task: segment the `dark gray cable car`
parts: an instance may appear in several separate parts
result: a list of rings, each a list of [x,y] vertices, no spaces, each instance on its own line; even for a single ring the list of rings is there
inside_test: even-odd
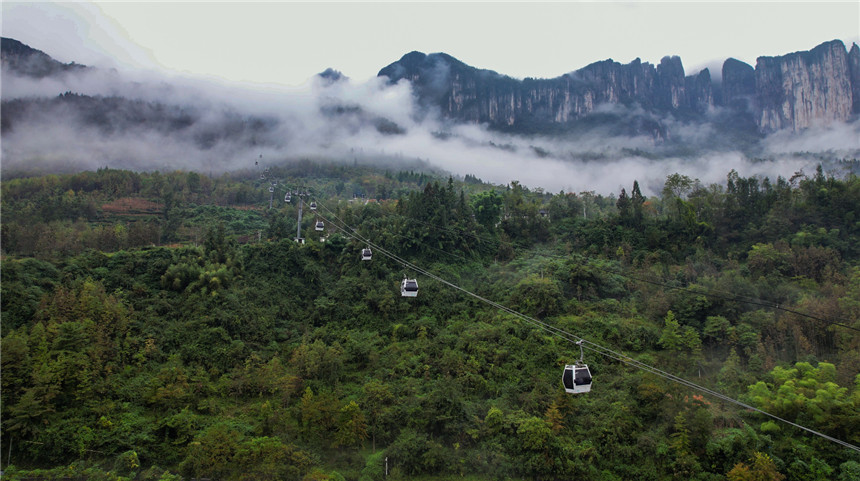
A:
[[[562,380],[566,393],[585,393],[590,392],[592,383],[592,377],[589,369],[587,365],[583,363],[582,339],[576,343],[580,346],[581,355],[580,360],[573,365],[566,365],[564,370]]]
[[[324,225],[323,221],[317,221],[315,226],[315,230],[318,231],[324,231]]]
[[[367,247],[363,249],[362,248],[361,259],[363,261],[370,261],[372,258],[372,253],[371,248]]]
[[[416,279],[409,279],[405,277],[404,278],[401,284],[401,295],[404,297],[417,297],[418,291],[418,284]]]

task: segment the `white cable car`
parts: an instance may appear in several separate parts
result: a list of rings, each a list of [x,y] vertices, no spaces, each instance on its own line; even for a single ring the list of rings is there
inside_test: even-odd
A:
[[[592,383],[592,377],[589,369],[587,365],[583,363],[582,340],[575,343],[580,346],[581,356],[579,361],[573,365],[566,365],[564,369],[562,380],[566,393],[585,393],[590,392]]]
[[[269,186],[271,187],[268,187],[268,191],[271,193],[275,192],[274,191],[274,187],[273,186]]]
[[[284,200],[286,203],[290,203],[291,201],[291,193],[289,192],[288,191],[285,195]]]
[[[324,225],[323,221],[317,221],[315,226],[315,230],[318,231],[324,231]]]
[[[310,204],[310,208],[311,210],[315,210],[317,209],[317,205],[316,203],[312,201]]]
[[[361,259],[363,261],[370,261],[372,258],[372,253],[371,248],[367,247],[363,249],[362,248]]]
[[[409,279],[405,277],[404,278],[401,284],[401,295],[404,297],[417,297],[418,291],[418,284],[416,279]]]

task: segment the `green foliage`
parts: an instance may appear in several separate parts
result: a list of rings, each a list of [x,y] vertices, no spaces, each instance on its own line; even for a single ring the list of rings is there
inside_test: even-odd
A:
[[[793,368],[785,369],[778,366],[771,371],[772,384],[761,381],[749,386],[748,397],[758,407],[768,412],[804,425],[813,426],[834,437],[857,443],[860,439],[857,433],[860,426],[857,416],[857,384],[852,392],[847,388],[841,387],[835,383],[836,370],[833,364],[821,362],[816,366],[806,362],[797,362]]]
[[[471,197],[471,207],[477,222],[489,231],[493,231],[501,216],[504,198],[494,190],[479,193]]]
[[[558,314],[561,308],[561,291],[557,283],[553,279],[534,276],[530,276],[520,281],[511,297],[511,303],[514,309],[535,317],[541,318]]]
[[[684,387],[586,351],[595,386],[587,396],[561,393],[560,368],[580,356],[576,346],[423,275],[418,298],[403,300],[398,293],[403,267],[376,249],[371,263],[357,260],[363,241],[332,233],[325,244],[310,235],[305,246],[292,242],[296,206],[280,204],[267,211],[268,192],[241,175],[214,177],[193,173],[133,173],[104,169],[99,172],[3,181],[2,340],[2,428],[9,478],[148,479],[382,479],[387,456],[390,477],[528,479],[854,479],[858,468],[852,455],[775,421],[693,394]],[[382,248],[472,292],[634,358],[853,444],[859,444],[858,337],[791,311],[858,326],[860,183],[857,178],[802,177],[774,182],[730,173],[725,185],[703,186],[681,174],[668,178],[664,198],[644,198],[637,183],[620,197],[604,197],[591,192],[550,194],[512,182],[507,188],[413,172],[380,172],[367,168],[302,162],[272,168],[291,184],[309,185],[329,212]],[[131,199],[152,211],[116,211]],[[346,201],[355,193],[376,197],[379,202]]]
[[[681,350],[683,346],[683,340],[679,324],[672,311],[668,311],[664,320],[665,324],[663,331],[660,338],[659,343],[664,349],[675,351]]]
[[[360,481],[382,481],[385,475],[384,458],[385,453],[381,451],[376,453],[368,455],[365,466],[361,472]]]

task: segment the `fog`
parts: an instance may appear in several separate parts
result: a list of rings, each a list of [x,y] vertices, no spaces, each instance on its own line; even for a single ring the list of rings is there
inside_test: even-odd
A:
[[[637,179],[645,195],[658,194],[667,175],[677,172],[707,183],[723,183],[732,168],[742,176],[789,177],[800,170],[812,171],[821,158],[857,158],[860,147],[858,124],[821,125],[802,134],[781,132],[763,140],[754,160],[742,152],[708,144],[715,134],[709,124],[685,124],[666,117],[661,122],[671,134],[673,149],[650,136],[621,136],[596,128],[562,137],[510,135],[478,125],[458,125],[442,120],[438,113],[417,108],[408,82],[391,85],[379,78],[364,82],[316,77],[297,87],[269,84],[232,83],[216,79],[163,74],[151,72],[89,69],[55,78],[38,80],[1,73],[4,114],[14,111],[4,122],[2,141],[2,174],[65,172],[110,167],[142,171],[183,169],[212,174],[249,169],[261,154],[268,165],[311,157],[348,162],[400,162],[412,169],[416,158],[458,176],[472,174],[488,182],[504,185],[516,180],[529,187],[554,192],[592,191],[606,195],[630,189]],[[60,101],[56,98],[67,91],[101,99],[83,109],[71,100]],[[616,105],[601,107],[619,118],[643,114]],[[102,106],[105,97],[121,97],[129,100]]]

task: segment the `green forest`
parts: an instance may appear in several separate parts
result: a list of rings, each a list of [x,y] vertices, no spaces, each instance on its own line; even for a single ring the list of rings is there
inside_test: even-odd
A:
[[[723,183],[706,185],[679,172],[668,176],[659,195],[644,196],[637,182],[615,194],[549,192],[519,184],[491,185],[474,176],[305,160],[214,176],[195,172],[134,172],[107,168],[74,174],[15,178],[2,180],[2,318],[2,438],[0,464],[8,480],[456,480],[859,480],[860,469],[860,176],[832,174],[823,168],[785,178],[743,177],[731,170]],[[567,394],[562,384],[563,369],[580,359],[580,347],[559,332],[587,340],[583,354],[594,380],[590,393]],[[400,284],[405,277],[419,281],[418,297],[401,297]],[[295,242],[300,203],[304,243]],[[361,260],[362,249],[373,245],[372,260]],[[625,357],[606,356],[595,344]]]

